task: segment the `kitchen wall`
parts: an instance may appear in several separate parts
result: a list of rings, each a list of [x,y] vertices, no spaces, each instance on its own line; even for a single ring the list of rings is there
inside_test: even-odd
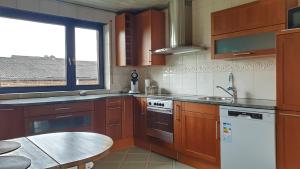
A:
[[[144,76],[152,79],[162,88],[172,93],[179,94],[189,94],[223,96],[228,96],[223,92],[215,87],[219,85],[226,87],[228,84],[228,76],[229,72],[233,72],[234,76],[239,98],[271,99],[276,100],[276,76],[275,72],[276,68],[275,58],[273,57],[242,60],[227,61],[217,60],[211,60],[211,55],[210,51],[202,51],[202,52],[180,55],[167,56],[167,66],[161,66],[153,67],[143,70],[142,72]],[[254,1],[255,0],[193,0],[193,40],[195,44],[203,44],[211,46],[211,42],[210,38],[211,34],[211,19],[210,14],[212,12]]]
[[[114,25],[115,13],[99,10],[92,8],[85,7],[62,2],[54,0],[0,0],[0,6],[14,8],[31,11],[41,13],[63,16],[85,20],[93,21],[98,22],[107,23],[105,30],[105,37],[106,41],[105,48],[106,48],[105,53],[106,69],[105,67],[106,87],[113,91],[117,91],[121,90],[129,85],[129,79],[130,73],[133,68],[129,67],[125,68],[117,68],[114,63],[115,63],[115,55],[114,44]]]

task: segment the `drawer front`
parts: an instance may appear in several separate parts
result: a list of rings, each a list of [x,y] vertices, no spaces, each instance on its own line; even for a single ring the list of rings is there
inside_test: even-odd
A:
[[[114,140],[118,140],[119,139],[122,137],[122,128],[121,124],[116,124],[114,125],[108,125],[106,128],[106,135],[110,137]]]
[[[58,104],[53,104],[37,106],[26,106],[24,109],[24,116],[27,117],[32,117],[44,115],[58,114],[63,113],[81,112],[88,111],[93,111],[94,109],[93,102],[79,102],[81,103],[76,103]]]
[[[117,124],[121,124],[122,118],[122,108],[120,107],[107,107],[106,110],[106,124],[111,125]]]
[[[45,114],[52,114],[54,113],[54,109],[53,105],[43,105],[39,106],[25,106],[24,109],[24,116],[26,117],[30,117],[37,116]]]
[[[183,105],[182,109],[185,111],[192,112],[206,113],[211,114],[217,115],[219,106],[215,105],[207,104],[194,103],[188,102],[184,102]]]
[[[59,104],[55,104],[54,107],[54,112],[59,113],[64,113],[75,112],[92,111],[94,110],[93,103],[94,102],[81,102],[79,103],[75,103]]]
[[[109,98],[111,99],[106,99],[106,106],[109,107],[122,107],[122,98]]]

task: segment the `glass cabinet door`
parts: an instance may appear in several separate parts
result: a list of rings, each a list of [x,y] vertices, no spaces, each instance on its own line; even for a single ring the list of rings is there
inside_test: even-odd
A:
[[[262,33],[251,35],[250,35],[228,38],[217,40],[215,40],[215,55],[221,54],[236,53],[264,50],[271,49],[275,49],[276,45],[276,33],[274,32],[268,32],[266,33]]]
[[[87,129],[91,127],[91,117],[90,113],[79,113],[77,114],[62,114],[51,116],[39,117],[32,119],[29,120],[27,124],[28,128],[27,134],[31,135],[45,133],[53,132],[70,131],[74,131],[72,130],[78,131],[82,129]]]

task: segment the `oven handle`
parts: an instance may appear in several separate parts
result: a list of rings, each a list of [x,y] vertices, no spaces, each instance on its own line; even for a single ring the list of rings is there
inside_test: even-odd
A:
[[[148,111],[152,112],[156,112],[166,114],[173,114],[173,111],[171,110],[167,110],[163,109],[153,108],[147,107],[147,112],[150,112]]]

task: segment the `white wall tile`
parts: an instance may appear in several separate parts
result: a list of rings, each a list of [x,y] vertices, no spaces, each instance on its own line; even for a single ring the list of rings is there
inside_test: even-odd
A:
[[[213,79],[213,73],[198,73],[197,76],[197,94],[199,95],[212,96],[214,94],[213,91],[214,86]]]
[[[254,92],[255,98],[260,99],[272,99],[276,98],[276,72],[274,71],[258,71],[260,72],[255,71],[254,74]]]
[[[8,7],[15,8],[17,7],[17,0],[0,0],[0,6],[4,7]]]

